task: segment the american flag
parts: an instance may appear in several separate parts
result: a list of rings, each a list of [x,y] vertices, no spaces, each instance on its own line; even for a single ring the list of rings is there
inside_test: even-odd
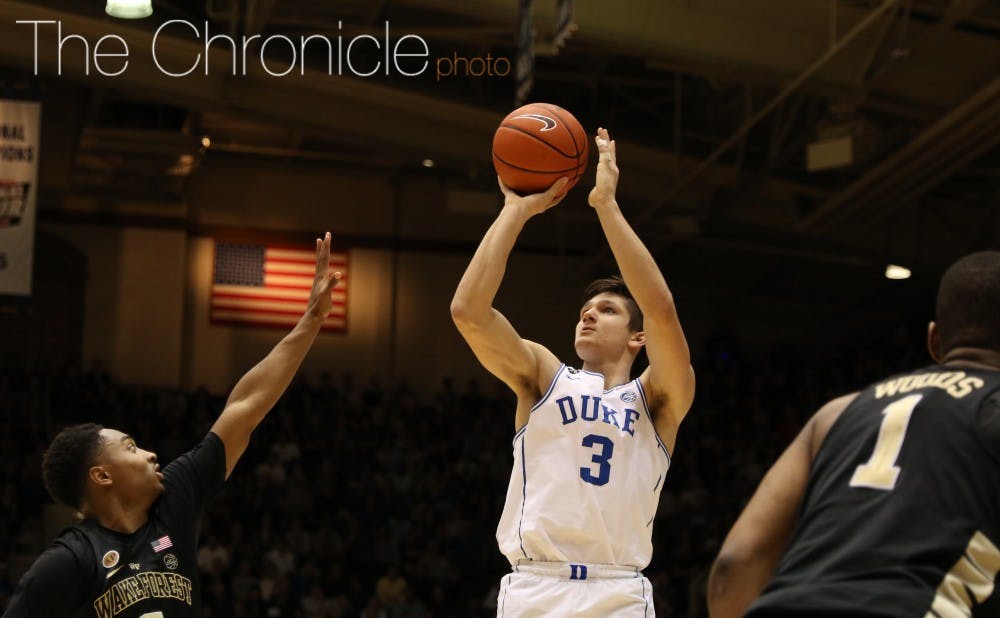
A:
[[[315,249],[295,249],[217,242],[215,246],[214,270],[210,304],[210,318],[212,324],[238,324],[287,328],[296,324],[306,309],[315,274]],[[346,332],[348,253],[335,251],[331,256],[331,267],[343,275],[333,293],[333,307],[323,326],[324,331]]]
[[[159,552],[164,550],[173,546],[172,542],[168,534],[150,543],[154,551],[155,552]]]

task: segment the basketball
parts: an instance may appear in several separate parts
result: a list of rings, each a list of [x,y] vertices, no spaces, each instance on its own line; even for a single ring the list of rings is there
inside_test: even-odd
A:
[[[587,135],[581,125],[571,113],[555,105],[544,103],[531,103],[515,110],[504,118],[494,135],[492,147],[492,156],[495,168],[503,183],[513,190],[523,195],[545,191],[558,179],[565,176],[569,178],[566,192],[575,185],[586,168],[589,148]]]

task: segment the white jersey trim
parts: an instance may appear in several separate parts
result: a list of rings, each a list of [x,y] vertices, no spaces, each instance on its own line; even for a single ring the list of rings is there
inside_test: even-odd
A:
[[[529,423],[525,423],[525,424],[521,429],[516,432],[513,438],[512,443],[512,444],[516,446],[517,439],[526,431],[528,424]]]
[[[668,469],[671,463],[671,456],[669,451],[663,443],[658,434],[654,420],[645,393],[644,389],[641,383],[641,379],[637,378],[634,381],[637,387],[643,403],[643,406],[649,419],[658,445],[666,457],[667,459]]]
[[[522,527],[524,516],[524,511],[526,503],[526,496],[527,472],[525,460],[525,441],[522,435],[521,446],[521,457],[522,479],[522,490],[521,511],[518,526],[518,535],[520,544],[520,548],[525,558],[530,560],[527,555],[523,542]]]
[[[603,394],[609,393],[617,389],[631,384],[634,380],[629,380],[627,382],[613,386],[610,388],[603,390]],[[607,377],[603,374],[596,372],[588,371],[583,369],[579,369],[580,372],[586,374],[603,378]]]
[[[567,367],[566,363],[562,363],[557,371],[554,375],[547,390],[540,400],[532,406],[530,412],[533,412],[547,400],[553,391],[555,387],[559,377]]]
[[[555,387],[559,377],[566,368],[568,366],[562,363],[553,378],[546,392],[539,401],[534,404],[529,412],[529,415],[545,402],[551,394]],[[526,430],[528,426],[527,422],[513,435],[512,444],[515,444],[517,440]]]

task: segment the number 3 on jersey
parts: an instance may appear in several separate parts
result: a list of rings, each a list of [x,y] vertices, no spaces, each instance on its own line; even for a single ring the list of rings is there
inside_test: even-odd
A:
[[[599,486],[603,486],[609,481],[610,473],[610,460],[612,456],[614,448],[614,444],[610,438],[594,434],[589,434],[582,439],[582,447],[592,448],[599,445],[600,450],[592,455],[591,461],[598,465],[596,476],[592,468],[586,467],[580,467],[580,476],[586,482]]]
[[[895,465],[900,453],[912,412],[923,396],[919,394],[909,396],[889,404],[882,412],[883,417],[873,453],[867,463],[857,466],[850,482],[850,487],[865,487],[891,491],[894,487],[901,468]]]

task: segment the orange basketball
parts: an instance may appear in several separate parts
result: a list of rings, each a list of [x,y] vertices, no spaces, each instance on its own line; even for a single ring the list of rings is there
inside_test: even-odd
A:
[[[558,179],[565,176],[570,179],[566,191],[575,185],[586,168],[589,148],[587,135],[580,124],[571,113],[555,105],[544,103],[531,103],[513,111],[502,121],[494,136],[492,147],[492,155],[495,168],[503,183],[520,194],[538,193],[546,190]]]

